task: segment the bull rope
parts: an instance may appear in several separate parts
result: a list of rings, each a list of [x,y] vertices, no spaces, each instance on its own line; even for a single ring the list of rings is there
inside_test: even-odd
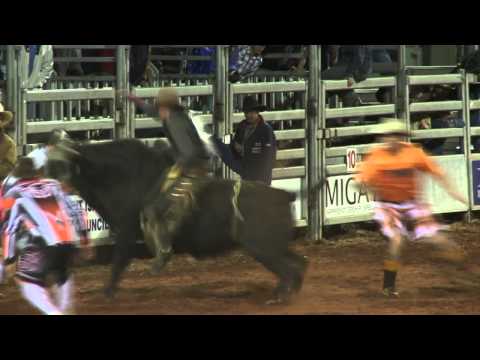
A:
[[[233,186],[233,191],[232,204],[234,215],[234,219],[232,226],[233,236],[235,239],[238,233],[238,226],[237,219],[242,222],[244,222],[245,221],[243,216],[240,211],[238,205],[238,199],[241,191],[242,181],[240,180],[236,180]]]

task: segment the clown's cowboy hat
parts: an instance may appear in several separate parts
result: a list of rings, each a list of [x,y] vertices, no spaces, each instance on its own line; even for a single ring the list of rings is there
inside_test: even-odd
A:
[[[10,124],[13,119],[13,113],[9,111],[5,111],[2,103],[0,103],[0,128],[4,128]]]
[[[381,122],[371,133],[377,135],[385,135],[392,134],[403,136],[408,136],[409,134],[406,123],[400,119],[394,118],[384,118]]]

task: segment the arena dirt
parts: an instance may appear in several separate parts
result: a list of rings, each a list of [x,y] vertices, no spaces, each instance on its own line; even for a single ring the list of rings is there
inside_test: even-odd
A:
[[[383,240],[377,233],[367,230],[353,230],[319,245],[311,245],[299,239],[294,245],[295,250],[308,257],[310,265],[302,292],[291,305],[273,306],[265,305],[275,285],[275,280],[272,275],[242,252],[235,252],[227,257],[202,261],[196,261],[187,256],[176,256],[160,276],[155,277],[149,274],[150,260],[135,260],[125,277],[115,301],[111,302],[105,299],[102,292],[103,283],[109,274],[109,267],[100,265],[77,268],[75,272],[77,314],[126,314],[130,315],[139,314],[480,314],[480,224],[476,223],[471,225],[455,224],[451,226],[449,235],[458,241],[469,254],[465,266],[453,266],[435,258],[428,246],[417,244],[407,246],[404,253],[403,267],[399,273],[398,284],[401,295],[400,299],[387,299],[381,296],[382,265],[384,250]],[[6,285],[0,286],[0,314],[37,314],[21,297],[13,281]]]

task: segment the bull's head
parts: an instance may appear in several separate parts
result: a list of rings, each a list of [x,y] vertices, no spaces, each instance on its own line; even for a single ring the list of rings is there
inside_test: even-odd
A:
[[[50,149],[48,153],[48,161],[45,169],[45,173],[47,177],[53,178],[65,183],[70,183],[73,176],[79,173],[79,169],[76,161],[83,156],[78,151],[74,149],[74,143],[70,140],[64,140]]]

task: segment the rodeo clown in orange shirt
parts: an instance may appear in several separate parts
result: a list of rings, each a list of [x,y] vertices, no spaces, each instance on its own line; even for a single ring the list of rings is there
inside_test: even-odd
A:
[[[428,205],[422,202],[420,184],[418,173],[427,173],[434,177],[445,189],[452,198],[463,203],[468,204],[467,200],[456,191],[442,169],[417,145],[405,142],[405,138],[408,134],[405,122],[397,119],[385,119],[379,127],[377,134],[383,144],[376,147],[368,154],[362,163],[356,181],[374,192],[377,200],[375,206],[374,218],[378,223],[384,236],[388,239],[388,253],[384,263],[384,277],[383,292],[385,296],[398,296],[395,283],[398,269],[402,242],[407,238],[413,241],[420,240],[435,245],[446,259],[453,261],[460,261],[464,259],[464,254],[457,244],[440,234],[441,226],[436,222]],[[407,228],[410,223],[412,228]]]

